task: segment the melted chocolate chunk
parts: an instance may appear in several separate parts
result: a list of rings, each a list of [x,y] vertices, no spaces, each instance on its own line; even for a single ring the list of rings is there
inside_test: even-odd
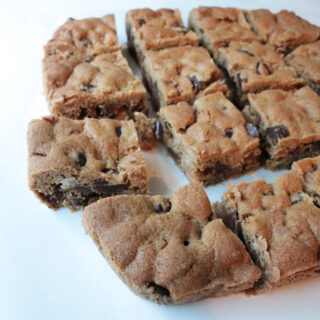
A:
[[[83,46],[87,47],[93,43],[88,39],[84,39],[84,40],[79,41],[81,42]]]
[[[170,201],[165,199],[162,203],[157,203],[154,208],[154,211],[159,214],[166,213],[170,211],[171,207],[171,203]]]
[[[274,146],[277,145],[279,139],[287,137],[290,135],[288,128],[282,125],[275,125],[277,126],[268,127],[266,130],[266,137],[270,144]]]
[[[117,137],[120,137],[122,132],[122,128],[120,127],[116,127],[115,130]]]
[[[202,81],[198,80],[198,78],[194,75],[189,75],[189,78],[192,84],[192,88],[195,93],[197,94],[200,90],[202,83]]]
[[[53,206],[56,207],[60,205],[64,198],[64,193],[60,190],[60,186],[56,186],[53,193],[49,194],[44,194],[40,193],[41,197],[43,198],[49,203]]]
[[[223,135],[225,137],[231,138],[233,134],[233,129],[231,128],[227,128],[229,129],[224,130]]]
[[[96,179],[98,180],[94,180],[93,184],[93,188],[95,192],[105,195],[112,195],[117,194],[125,188],[125,184],[109,184],[109,182],[101,179]]]
[[[80,90],[90,92],[92,92],[95,87],[95,86],[89,83],[85,83],[80,85]]]
[[[77,157],[75,161],[77,165],[81,166],[82,168],[85,165],[87,160],[85,155],[81,152],[77,152]]]
[[[75,198],[70,198],[69,201],[73,207],[76,207],[74,208],[85,206],[87,204],[87,200],[86,199],[74,197]]]
[[[259,138],[259,134],[257,128],[253,125],[255,124],[253,124],[249,122],[250,123],[246,123],[246,129],[249,135],[254,138]]]
[[[137,19],[137,20],[139,24],[139,26],[141,26],[146,23],[145,19],[141,18]]]
[[[93,193],[92,189],[89,186],[85,185],[76,185],[70,190],[76,192],[81,193],[86,196],[91,194],[92,193]]]
[[[184,241],[184,246],[188,246],[189,245],[189,241],[187,240]]]

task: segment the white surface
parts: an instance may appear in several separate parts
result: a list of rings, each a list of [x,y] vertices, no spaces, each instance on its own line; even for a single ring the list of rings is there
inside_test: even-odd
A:
[[[320,279],[311,280],[275,290],[261,296],[248,298],[241,294],[225,298],[211,299],[183,306],[158,306],[132,294],[110,268],[89,237],[85,235],[81,223],[81,211],[73,214],[64,209],[54,213],[38,201],[28,189],[27,180],[26,128],[29,120],[49,113],[42,91],[41,69],[42,47],[50,38],[55,29],[69,17],[80,18],[115,13],[120,41],[125,42],[124,25],[124,14],[128,9],[149,6],[153,8],[166,7],[181,7],[185,21],[190,9],[201,3],[194,1],[165,1],[155,0],[150,3],[146,1],[80,1],[73,7],[70,2],[58,0],[49,2],[31,0],[27,1],[3,1],[0,14],[1,36],[0,64],[1,112],[2,119],[0,127],[0,193],[1,197],[0,252],[0,319],[127,319],[238,319],[320,319],[319,295],[320,291]],[[165,154],[154,151],[146,154],[152,185],[152,192],[170,193],[177,187],[187,183],[185,177]],[[268,1],[268,8],[275,11],[285,8],[293,10],[300,15],[319,25],[320,1]],[[265,7],[264,1],[202,1],[201,4],[254,8]],[[262,177],[272,182],[277,174],[259,170],[255,174],[245,176],[236,181],[249,181]],[[206,188],[211,200],[219,200],[228,184],[224,183],[218,186]]]

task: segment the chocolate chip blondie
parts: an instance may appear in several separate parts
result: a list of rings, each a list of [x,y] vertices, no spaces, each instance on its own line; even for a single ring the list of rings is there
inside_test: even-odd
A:
[[[301,180],[304,192],[311,196],[314,200],[315,205],[320,208],[320,157],[313,158],[307,158],[293,163],[292,170],[298,174]]]
[[[196,100],[193,106],[191,106],[185,102],[181,102],[176,105],[165,106],[160,109],[159,115],[162,128],[162,139],[179,166],[189,179],[203,182],[205,184],[214,184],[235,175],[254,169],[258,166],[258,158],[260,154],[258,129],[251,123],[247,123],[241,113],[220,91],[200,98]]]
[[[146,91],[142,84],[133,74],[121,52],[121,48],[117,41],[113,16],[109,15],[100,19],[70,20],[60,27],[45,47],[45,56],[43,60],[43,69],[45,93],[51,112],[56,115],[77,119],[81,119],[85,117],[126,119],[133,118],[133,113],[137,111],[146,112]]]
[[[144,55],[147,50],[158,50],[171,47],[175,47],[188,45],[193,46],[198,46],[198,37],[194,32],[184,27],[180,11],[177,9],[161,9],[154,11],[150,9],[137,9],[127,12],[126,19],[126,29],[129,49],[134,53],[140,65],[141,65],[144,58]]]
[[[275,14],[266,9],[259,9],[257,10],[245,11],[245,16],[252,29],[263,39],[263,41],[274,47],[278,51],[286,54],[300,45],[310,43],[316,41],[320,35],[320,28],[312,24],[298,16],[293,12],[283,10]]]
[[[107,119],[97,119],[73,120],[61,117],[51,116],[31,121],[28,128],[29,178],[29,186],[39,199],[51,208],[56,209],[65,206],[73,211],[81,208],[98,199],[118,194],[147,193],[147,174],[146,165],[139,145],[135,127],[133,121],[122,121]]]
[[[249,288],[259,279],[260,271],[253,263],[240,239],[227,228],[220,219],[211,220],[212,211],[209,200],[203,188],[197,182],[177,189],[170,197],[158,196],[118,196],[101,200],[85,208],[83,216],[83,224],[86,231],[92,238],[102,253],[116,272],[132,291],[141,296],[161,304],[175,303],[180,304],[209,297],[216,297],[243,291]]]
[[[206,7],[201,7],[201,6],[192,10],[189,15],[189,27],[196,32],[199,38],[200,42],[213,56],[216,60],[216,55],[218,48],[224,47],[228,47],[230,42],[237,41],[245,41],[249,42],[254,41],[261,41],[261,38],[256,33],[252,31],[246,20],[242,10],[234,8]]]
[[[260,136],[262,148],[265,152],[266,166],[271,169],[284,168],[289,168],[292,162],[302,158],[319,155],[320,153],[320,98],[310,87],[306,86],[300,89],[291,91],[275,90],[267,90],[257,94],[249,94],[248,97],[249,104],[244,108],[243,113],[248,121],[257,126]]]
[[[170,104],[175,104],[181,101],[193,102],[196,97],[200,95],[204,95],[218,91],[227,92],[228,88],[225,83],[225,79],[223,74],[214,63],[209,54],[203,47],[182,46],[169,48],[157,51],[146,51],[143,63],[143,75],[150,89],[154,102],[154,106],[161,107]]]
[[[277,177],[275,183],[270,184],[263,180],[258,180],[251,183],[241,183],[236,186],[230,185],[228,190],[224,193],[222,203],[214,203],[214,211],[216,215],[224,220],[225,224],[242,238],[253,260],[262,271],[262,275],[250,292],[255,294],[264,292],[269,289],[312,277],[319,276],[320,270],[319,252],[320,248],[320,209],[313,203],[313,199],[303,192],[302,185],[297,174],[290,172]]]
[[[239,107],[243,106],[247,101],[247,94],[251,92],[256,93],[268,89],[280,89],[287,90],[296,88],[303,83],[302,79],[298,78],[294,69],[285,65],[285,63],[281,56],[269,45],[264,45],[258,42],[242,42],[234,41],[225,48],[219,48],[216,57],[217,62],[227,73],[232,80],[233,92],[233,96]]]
[[[299,76],[301,76],[310,87],[320,95],[320,41],[317,42],[300,46],[288,55],[286,56],[285,60],[287,64],[295,69]]]

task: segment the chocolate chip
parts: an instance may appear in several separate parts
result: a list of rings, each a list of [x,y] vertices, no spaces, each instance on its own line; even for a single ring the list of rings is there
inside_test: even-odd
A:
[[[88,114],[87,113],[86,109],[81,107],[80,110],[79,119],[81,119],[86,118],[84,117]]]
[[[240,51],[252,57],[255,57],[253,56],[255,55],[250,52],[244,49],[241,49]]]
[[[157,203],[154,208],[154,211],[159,214],[169,212],[171,208],[171,202],[169,200],[165,199],[160,203]]]
[[[227,106],[223,106],[222,109],[222,110],[226,110],[227,108]]]
[[[265,74],[269,74],[271,73],[269,68],[266,64],[262,62],[258,62],[256,66],[256,73],[259,75],[263,74],[267,73]]]
[[[122,128],[120,127],[116,127],[115,130],[117,137],[120,137],[122,132]]]
[[[318,167],[317,164],[312,164],[312,170],[315,171],[319,168]]]
[[[188,246],[189,245],[189,241],[187,240],[184,241],[184,246]]]
[[[86,164],[86,160],[87,160],[85,155],[81,152],[77,152],[77,156],[75,161],[77,165],[81,166],[82,167]]]
[[[57,185],[54,189],[53,193],[49,194],[47,194],[39,193],[42,198],[44,199],[53,206],[56,207],[58,207],[63,200],[64,198],[64,194],[60,189],[60,185]]]
[[[288,128],[282,125],[275,125],[277,126],[268,127],[266,130],[266,135],[267,139],[271,145],[275,146],[278,142],[279,139],[287,137],[290,135]]]
[[[316,200],[314,200],[313,204],[318,208],[320,208],[320,205],[318,201]]]
[[[109,184],[109,182],[105,180],[99,179],[97,179],[93,181],[93,188],[95,192],[105,195],[110,195],[117,194],[125,188],[125,184]]]
[[[246,122],[246,129],[249,135],[254,138],[259,138],[259,134],[257,128],[252,123],[248,122],[247,124]]]
[[[296,195],[295,195],[293,200],[292,198],[291,204],[294,205],[302,201],[303,199],[304,198],[300,195]]]
[[[151,293],[156,294],[158,294],[162,296],[166,296],[169,297],[170,295],[170,294],[169,290],[162,286],[155,284],[157,283],[151,282],[148,284],[148,288],[150,288]]]
[[[84,39],[84,40],[79,41],[81,42],[83,46],[87,47],[93,43],[88,39]]]
[[[233,129],[231,128],[227,128],[229,129],[224,130],[223,135],[225,137],[231,138],[233,134]]]
[[[85,83],[80,85],[80,90],[89,92],[90,93],[92,92],[95,87],[95,86],[89,83]]]
[[[92,193],[93,193],[92,189],[89,186],[85,185],[76,185],[70,190],[76,192],[81,193],[86,196],[91,194]]]
[[[197,77],[194,75],[189,75],[189,78],[192,84],[192,87],[193,91],[197,94],[200,90],[202,83],[202,81],[199,81]]]
[[[141,26],[146,23],[145,19],[141,18],[140,18],[138,19],[137,19],[139,26]]]
[[[86,205],[87,203],[87,199],[79,198],[76,197],[68,199],[72,206],[76,208],[77,207],[81,207]]]

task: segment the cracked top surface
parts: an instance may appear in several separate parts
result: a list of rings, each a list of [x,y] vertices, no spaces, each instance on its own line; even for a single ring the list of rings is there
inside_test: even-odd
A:
[[[287,55],[285,59],[286,63],[293,67],[301,76],[307,80],[311,80],[320,83],[320,41],[317,42],[300,46],[288,55]]]
[[[191,10],[189,17],[189,23],[197,32],[200,38],[205,38],[205,41],[210,45],[211,49],[227,46],[231,41],[260,41],[260,37],[255,34],[250,28],[244,17],[243,13],[240,9],[232,8],[206,7],[201,7]]]
[[[100,178],[116,184],[130,182],[130,186],[136,186],[145,191],[147,182],[146,169],[146,165],[139,145],[135,127],[133,121],[120,121],[108,119],[96,120],[98,119],[73,120],[61,117],[51,116],[29,122],[28,133],[29,175],[30,177],[45,173],[54,173],[63,174],[68,177],[75,177],[95,179]]]
[[[76,48],[83,56],[89,57],[103,53],[118,50],[120,47],[117,36],[116,31],[114,15],[110,14],[100,18],[91,18],[79,20],[69,18],[66,23],[59,27],[45,48],[50,47],[56,42],[62,42]]]
[[[294,48],[299,45],[316,41],[320,35],[320,28],[299,17],[293,12],[283,10],[275,14],[266,9],[260,9],[258,10],[246,11],[245,14],[248,21],[251,25],[253,29],[264,41],[277,48],[286,52],[286,51]]]
[[[198,47],[184,46],[165,49],[158,51],[148,51],[144,62],[145,68],[151,70],[155,81],[159,90],[162,94],[165,100],[165,104],[176,103],[180,101],[190,101],[194,99],[199,92],[208,91],[213,90],[210,92],[219,91],[227,92],[227,86],[225,85],[223,75],[214,63],[209,54],[204,48]]]
[[[171,131],[179,138],[183,147],[188,149],[188,153],[192,152],[200,163],[196,164],[200,166],[214,160],[223,159],[229,162],[231,167],[235,167],[244,161],[244,156],[255,150],[259,155],[259,141],[257,137],[250,136],[246,128],[246,123],[244,118],[240,111],[221,93],[217,92],[197,99],[192,107],[184,101],[175,105],[166,106],[160,109],[160,117],[170,124]]]
[[[241,183],[236,186],[230,184],[228,189],[223,196],[223,200],[227,202],[228,207],[235,209],[238,212],[244,236],[249,239],[253,239],[256,246],[266,254],[266,258],[269,262],[267,267],[268,271],[268,281],[272,283],[276,283],[297,272],[305,270],[319,265],[320,233],[320,209],[313,204],[313,199],[302,192],[302,186],[299,177],[295,173],[291,172],[279,176],[273,184],[269,184],[262,180],[258,180],[251,183]]]
[[[200,184],[194,183],[177,189],[170,197],[156,196],[119,196],[103,200],[87,207],[83,215],[83,224],[87,232],[91,235],[103,254],[113,267],[135,292],[160,303],[178,303],[187,302],[190,297],[194,299],[203,297],[215,288],[225,292],[244,283],[248,286],[259,277],[260,271],[253,264],[241,241],[228,229],[224,225],[220,219],[209,221],[211,213],[211,207],[208,197]]]
[[[257,94],[248,94],[250,106],[257,115],[257,124],[260,131],[265,136],[269,145],[268,152],[275,156],[282,156],[290,151],[295,150],[299,145],[311,143],[320,139],[320,98],[310,87],[306,86],[298,90],[293,91],[273,90],[267,90]]]
[[[176,9],[175,10],[169,9],[161,9],[154,11],[150,9],[136,9],[134,10],[130,10],[127,14],[127,22],[134,30],[134,35],[146,50],[156,50],[176,46],[189,45],[198,46],[198,37],[194,32],[184,27],[181,15],[180,10]]]
[[[294,69],[286,66],[282,58],[271,46],[262,44],[258,42],[236,42],[231,42],[228,48],[220,48],[218,51],[218,63],[223,66],[236,83],[237,86],[241,93],[246,92],[253,92],[260,91],[264,89],[287,89],[295,87],[303,82],[303,80],[298,78],[297,77]]]
[[[320,195],[320,183],[319,185],[320,177],[320,156],[313,158],[307,158],[293,163],[292,168],[293,171],[297,172],[301,179],[304,191],[314,196],[319,197]],[[317,199],[318,205],[320,205],[319,201],[320,199]]]
[[[55,49],[59,53],[46,56],[43,62],[45,92],[52,112],[60,114],[62,109],[78,107],[80,113],[80,107],[87,105],[98,105],[110,102],[116,103],[122,100],[131,98],[135,101],[144,99],[146,95],[145,89],[139,79],[134,76],[125,59],[122,55],[121,51],[117,51],[100,55],[88,60],[83,60],[82,56],[79,52],[75,51],[68,45],[61,43],[55,43]]]

